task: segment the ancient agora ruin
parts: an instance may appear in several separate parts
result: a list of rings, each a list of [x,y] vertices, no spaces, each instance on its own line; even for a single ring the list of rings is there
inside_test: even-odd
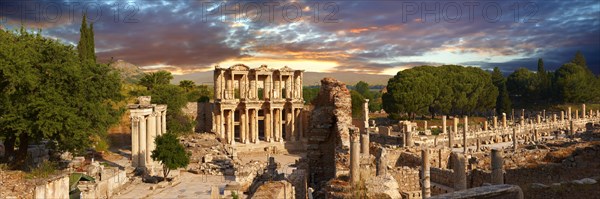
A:
[[[190,102],[182,111],[196,121],[195,133],[180,137],[179,141],[190,155],[190,164],[169,174],[169,181],[160,181],[163,167],[151,158],[151,152],[156,148],[155,137],[167,133],[167,105],[152,104],[151,97],[139,96],[136,103],[128,106],[130,115],[131,147],[120,151],[122,158],[110,163],[116,167],[108,167],[93,160],[83,169],[77,167],[87,161],[84,157],[63,157],[71,168],[77,168],[96,180],[82,175],[76,186],[84,198],[194,198],[321,199],[389,198],[396,199],[438,198],[567,198],[564,192],[577,196],[598,190],[600,177],[600,110],[588,110],[585,104],[560,110],[517,110],[505,114],[474,117],[441,115],[429,120],[396,121],[382,117],[371,117],[367,99],[361,106],[362,117],[352,118],[352,96],[345,83],[332,78],[321,79],[318,94],[309,104],[305,102],[303,94],[303,71],[284,67],[277,69],[264,65],[254,69],[240,64],[228,68],[214,67],[214,97],[209,103]],[[68,175],[62,175],[35,185],[32,195],[36,198],[67,198],[69,184]],[[28,149],[31,163],[37,163],[48,159],[48,149],[36,145]],[[14,195],[20,188],[16,185],[8,191],[1,193]]]

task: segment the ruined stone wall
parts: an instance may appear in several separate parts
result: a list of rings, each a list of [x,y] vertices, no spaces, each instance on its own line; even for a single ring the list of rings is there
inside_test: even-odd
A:
[[[403,141],[402,137],[394,136],[390,136],[379,134],[370,134],[370,136],[369,137],[371,142],[373,142],[385,145],[392,145],[403,146]]]
[[[349,165],[350,128],[356,128],[352,126],[351,109],[351,100],[350,93],[344,83],[331,78],[324,78],[321,82],[321,87],[317,96],[313,101],[314,109],[311,114],[308,135],[308,139],[307,156],[309,160],[310,175],[313,177],[313,182],[320,182],[327,181],[341,174],[347,173]]]
[[[407,167],[396,167],[395,169],[389,170],[390,174],[395,178],[398,183],[400,192],[409,192],[420,191],[419,175],[419,171],[420,170]]]
[[[63,174],[55,176],[41,182],[35,187],[34,196],[33,198],[69,198],[69,173],[63,173]]]
[[[195,102],[188,102],[186,106],[182,108],[182,112],[193,120],[196,121],[196,125],[194,129],[195,132],[211,132],[213,124],[212,117],[212,111],[213,104],[204,102],[203,103]]]
[[[447,169],[442,169],[434,167],[431,167],[430,170],[430,176],[431,182],[432,182],[446,186],[451,187],[453,187],[454,183],[453,182],[453,170]]]

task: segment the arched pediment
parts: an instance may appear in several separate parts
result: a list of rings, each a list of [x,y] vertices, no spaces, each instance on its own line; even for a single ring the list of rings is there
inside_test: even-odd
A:
[[[248,71],[250,68],[247,66],[243,64],[237,64],[235,65],[234,65],[229,68],[230,70],[241,71]]]

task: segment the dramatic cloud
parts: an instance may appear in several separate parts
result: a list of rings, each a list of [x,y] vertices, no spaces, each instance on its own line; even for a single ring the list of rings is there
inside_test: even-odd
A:
[[[224,65],[240,62],[256,64],[264,63],[274,67],[288,66],[318,72],[360,72],[394,74],[399,70],[421,65],[462,64],[476,66],[488,69],[499,66],[507,74],[520,66],[535,70],[537,58],[543,58],[548,69],[552,70],[569,61],[578,49],[587,57],[589,68],[600,74],[600,3],[596,1],[456,1],[280,1],[174,1],[170,0],[82,2],[35,1],[0,1],[0,23],[13,29],[22,23],[34,28],[42,28],[44,35],[73,44],[77,43],[81,16],[84,11],[94,23],[98,56],[102,60],[121,59],[149,69],[166,69],[178,73],[208,70],[217,64]]]

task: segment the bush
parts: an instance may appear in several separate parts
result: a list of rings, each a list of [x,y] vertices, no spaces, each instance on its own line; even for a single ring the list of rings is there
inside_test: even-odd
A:
[[[26,176],[24,176],[28,179],[41,178],[46,178],[51,175],[57,172],[57,164],[53,162],[48,161],[44,161],[36,168],[31,168],[31,172],[26,174]]]

